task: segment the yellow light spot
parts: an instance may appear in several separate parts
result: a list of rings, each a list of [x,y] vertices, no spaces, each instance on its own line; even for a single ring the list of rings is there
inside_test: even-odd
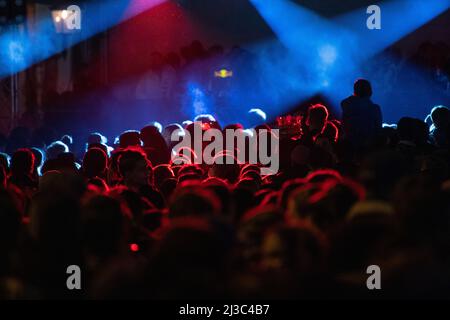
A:
[[[215,71],[215,77],[221,78],[225,79],[223,78],[228,78],[233,76],[233,71],[229,71],[225,69],[222,69],[218,71]]]

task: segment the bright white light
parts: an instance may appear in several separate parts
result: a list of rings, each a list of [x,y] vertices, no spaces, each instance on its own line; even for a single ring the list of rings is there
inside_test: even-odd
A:
[[[68,16],[68,11],[66,10],[62,10],[61,14],[61,18],[64,19],[66,19]]]

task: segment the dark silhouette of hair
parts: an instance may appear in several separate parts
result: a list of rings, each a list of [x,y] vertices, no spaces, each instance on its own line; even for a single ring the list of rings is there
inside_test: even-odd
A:
[[[143,148],[147,155],[147,158],[151,161],[153,165],[157,165],[167,163],[169,163],[170,159],[170,152],[164,139],[158,128],[153,125],[149,125],[141,129],[140,134],[140,138],[143,143]]]
[[[220,203],[216,196],[211,192],[198,187],[188,187],[177,190],[173,195],[169,205],[169,218],[176,218],[193,216],[202,217],[211,217],[219,213],[221,209],[220,207]]]
[[[139,131],[133,130],[129,130],[122,133],[119,138],[120,148],[124,148],[136,146],[141,146],[140,134]]]
[[[145,153],[140,149],[134,148],[128,148],[121,152],[121,153],[118,159],[118,164],[119,172],[122,176],[123,177],[129,172],[133,171],[135,167],[139,161],[146,161],[151,167],[151,164],[146,157]]]
[[[107,142],[107,138],[100,133],[96,132],[95,133],[91,133],[88,137],[87,142],[88,146],[90,144],[106,144]]]
[[[98,148],[90,148],[86,153],[83,158],[82,171],[86,178],[92,178],[97,176],[100,177],[105,177],[105,172],[107,168],[107,156],[103,150]]]
[[[360,97],[371,97],[372,95],[372,87],[369,81],[365,79],[358,79],[354,84],[354,95]]]
[[[15,151],[11,159],[11,174],[14,176],[22,176],[31,175],[33,172],[35,159],[33,154],[30,149],[19,149]]]
[[[434,125],[437,127],[448,126],[450,122],[450,110],[446,107],[442,106],[438,106],[433,108],[430,115]]]
[[[61,138],[61,142],[62,142],[68,146],[69,148],[70,151],[73,144],[73,137],[69,135],[65,135]]]
[[[175,176],[173,171],[169,165],[162,164],[157,166],[153,168],[154,182],[155,186],[159,189],[167,179],[172,178],[176,177]]]
[[[60,141],[55,141],[48,146],[46,151],[47,153],[47,159],[57,159],[60,154],[69,152],[69,149],[67,145]]]

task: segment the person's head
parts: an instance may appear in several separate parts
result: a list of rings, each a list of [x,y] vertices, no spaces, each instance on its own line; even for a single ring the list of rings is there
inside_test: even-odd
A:
[[[148,160],[145,154],[140,149],[134,148],[130,148],[123,151],[119,157],[118,162],[119,173],[123,179],[125,185],[131,188],[139,188],[148,185],[150,181],[152,174],[152,169],[151,164]]]
[[[162,223],[163,217],[164,216],[162,211],[158,209],[149,209],[144,212],[142,219],[142,224],[147,231],[152,232],[157,230],[157,229],[161,227]]]
[[[215,161],[209,171],[209,177],[216,177],[227,181],[230,183],[235,183],[239,177],[240,171],[240,167],[238,163],[237,164],[237,159],[232,156],[220,156],[216,157]]]
[[[92,178],[97,176],[100,177],[104,177],[106,172],[107,164],[107,157],[105,153],[102,149],[96,148],[90,148],[84,156],[83,160],[82,169],[83,173],[86,178]]]
[[[242,251],[242,256],[248,263],[258,265],[260,264],[261,252],[261,246],[264,235],[268,230],[277,226],[283,223],[283,215],[281,210],[277,207],[272,205],[266,206],[259,205],[246,211],[246,212],[239,220],[237,234],[238,239],[243,248]]]
[[[105,193],[109,191],[109,187],[104,179],[97,176],[94,177],[89,179],[88,178],[87,185],[88,183],[88,187],[90,187],[94,186],[99,193]]]
[[[372,88],[371,84],[368,80],[364,79],[359,79],[355,81],[354,86],[354,95],[358,97],[371,97],[373,92],[372,93]]]
[[[231,206],[230,207],[231,201],[231,192],[228,184],[223,180],[216,178],[208,178],[203,181],[202,184],[206,189],[210,190],[217,196],[221,203],[222,211],[223,214],[226,215],[230,213],[229,211]]]
[[[210,114],[202,114],[195,116],[194,121],[194,122],[209,123],[215,122],[217,120]]]
[[[339,131],[337,127],[333,122],[327,121],[325,127],[323,131],[323,136],[328,139],[329,139],[330,142],[337,142],[339,137]]]
[[[262,268],[265,270],[282,270],[292,272],[290,276],[298,276],[302,277],[306,276],[310,276],[314,273],[323,270],[326,256],[327,242],[325,235],[311,224],[305,223],[298,223],[300,224],[289,226],[283,226],[270,230],[266,233],[262,242],[262,248],[261,252],[262,256]]]
[[[92,144],[106,144],[107,142],[107,138],[100,133],[96,132],[92,133],[88,136],[87,144],[89,145]]]
[[[257,108],[253,108],[248,111],[249,126],[252,127],[263,124],[267,120],[267,116],[265,112],[261,109]]]
[[[120,135],[119,140],[120,148],[125,148],[130,147],[141,146],[140,133],[139,131],[133,130],[129,130],[124,132]]]
[[[166,202],[170,202],[169,201],[177,186],[177,180],[174,178],[168,178],[170,179],[166,179],[162,184],[159,189],[161,193],[166,201]]]
[[[183,127],[180,124],[176,123],[175,123],[165,126],[162,132],[162,135],[167,146],[168,146],[169,150],[176,146],[185,134]],[[174,135],[174,137],[171,136]]]
[[[70,149],[73,144],[73,140],[72,136],[68,135],[64,135],[61,139],[61,143],[62,142],[68,146],[69,148]]]
[[[55,141],[48,146],[46,152],[47,150],[47,159],[56,159],[60,156],[58,155],[69,152],[69,149],[67,145],[60,141]]]
[[[108,157],[110,156],[112,151],[113,151],[113,148],[108,146],[109,145],[98,143],[92,143],[94,144],[90,144],[87,146],[87,150],[88,150],[92,148],[98,148],[104,151],[105,153]]]
[[[187,187],[178,188],[172,196],[169,206],[169,218],[196,217],[211,217],[217,214],[221,211],[220,202],[213,192],[199,186],[185,186]]]
[[[159,189],[166,180],[170,178],[174,178],[175,176],[173,170],[171,169],[169,165],[165,165],[163,164],[157,166],[153,169],[154,181],[155,186]]]
[[[20,149],[13,153],[11,160],[11,172],[13,176],[30,175],[32,174],[34,168],[34,164],[35,160],[33,153],[28,149]]]
[[[315,183],[319,182],[323,182],[330,179],[338,182],[342,181],[342,177],[339,172],[329,169],[323,169],[321,170],[317,170],[312,172],[307,175],[306,180],[309,182]]]
[[[434,125],[437,128],[448,126],[450,122],[450,111],[447,107],[443,106],[437,106],[432,109],[432,110],[430,114]]]
[[[249,171],[253,171],[257,173],[261,172],[260,171],[260,167],[259,169],[258,165],[252,164],[246,164],[241,168],[240,175],[241,176],[245,174],[245,173]]]
[[[144,146],[155,146],[162,143],[163,139],[161,133],[161,125],[157,126],[156,124],[150,124],[141,129],[140,134],[140,138],[143,143]]]
[[[307,124],[312,130],[316,130],[320,132],[322,132],[329,115],[327,108],[323,105],[319,104],[317,104],[312,106],[308,109],[307,116]]]

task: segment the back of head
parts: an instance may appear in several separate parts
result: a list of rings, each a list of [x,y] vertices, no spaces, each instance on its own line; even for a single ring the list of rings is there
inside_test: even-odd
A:
[[[196,217],[211,217],[220,212],[220,203],[216,196],[210,191],[200,187],[187,187],[176,190],[172,197],[169,207],[169,214],[170,218],[176,218],[193,216]]]
[[[214,117],[210,114],[199,114],[201,115],[197,115],[194,119],[194,122],[198,122],[207,123],[215,122],[216,121]]]
[[[140,188],[146,186],[148,186],[152,179],[152,166],[151,162],[147,159],[146,154],[139,148],[128,148],[123,151],[119,157],[118,162],[118,168],[119,174],[122,179],[124,184],[131,188]]]
[[[163,150],[167,148],[166,143],[161,133],[161,128],[154,125],[149,125],[141,129],[140,134],[140,139],[142,140],[144,147],[152,147],[158,149],[158,151]]]
[[[307,121],[309,126],[319,127],[323,128],[328,118],[329,114],[328,110],[324,105],[320,104],[318,104],[311,106],[308,110],[308,114]]]
[[[57,159],[60,154],[69,152],[69,147],[68,149],[67,145],[60,141],[56,141],[52,143],[47,147],[47,158],[50,159]]]
[[[172,123],[164,127],[162,134],[166,140],[166,142],[170,140],[172,133],[176,131],[177,130],[179,130],[180,133],[183,132],[183,128],[180,124],[176,123]]]
[[[87,147],[88,150],[92,148],[98,148],[104,151],[107,156],[109,157],[112,150],[113,149],[105,144],[101,143],[91,143],[93,144],[89,144]]]
[[[82,168],[84,175],[88,178],[96,177],[97,176],[101,177],[104,175],[107,165],[107,157],[105,153],[102,149],[98,148],[90,148],[86,153],[83,159],[83,163]]]
[[[159,165],[155,167],[153,171],[154,177],[154,181],[155,185],[159,188],[164,182],[166,180],[170,178],[175,178],[174,173],[172,169],[171,169],[169,165],[166,165],[162,164],[164,165]]]
[[[119,143],[121,148],[125,148],[133,146],[141,146],[140,133],[139,131],[133,130],[129,130],[122,133],[119,138]]]
[[[34,167],[34,163],[35,159],[33,153],[28,149],[20,149],[15,152],[14,153],[11,159],[11,171],[12,175],[30,175],[32,172]]]
[[[369,81],[365,79],[358,79],[354,84],[354,95],[358,97],[371,97],[373,92],[372,91],[372,87]]]
[[[73,145],[73,140],[72,136],[68,135],[64,135],[61,139],[62,142],[66,144],[66,145],[70,147],[71,146]]]
[[[93,133],[91,133],[88,137],[88,141],[86,142],[89,144],[87,145],[96,143],[101,144],[105,144],[107,143],[107,139],[101,134],[97,132]]]
[[[447,107],[443,106],[437,106],[432,109],[432,110],[430,115],[434,125],[437,127],[441,127],[449,125],[450,121],[450,111]]]
[[[210,176],[219,178],[227,181],[230,183],[235,183],[239,177],[240,171],[240,167],[238,163],[237,159],[229,155],[220,156],[216,158],[209,172]]]
[[[257,125],[263,124],[267,120],[267,116],[265,112],[261,109],[257,108],[253,108],[248,111],[248,115],[247,115],[250,127],[253,127]]]

